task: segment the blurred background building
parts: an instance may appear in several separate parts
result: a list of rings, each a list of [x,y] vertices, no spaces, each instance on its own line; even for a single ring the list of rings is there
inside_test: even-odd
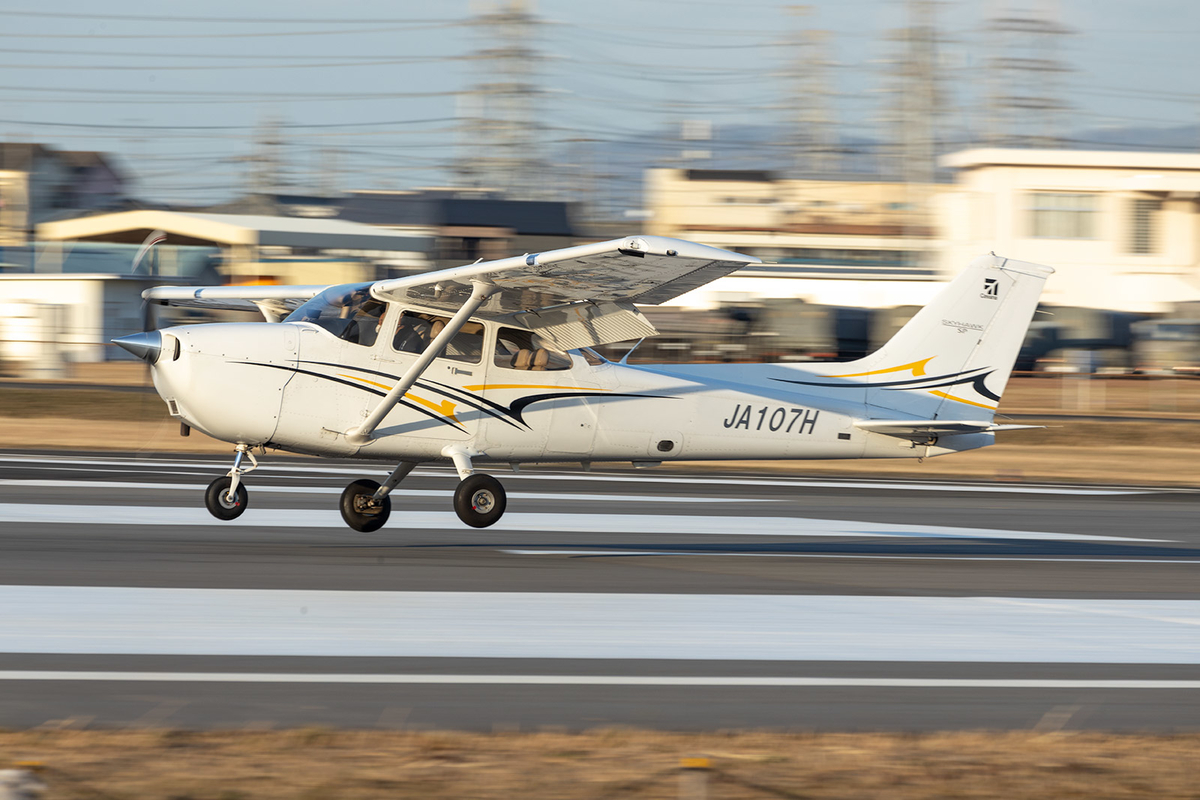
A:
[[[390,4],[368,2],[347,17],[283,16],[267,4],[216,5],[202,17],[156,16],[126,0],[101,10],[5,12],[6,35],[40,43],[11,51],[0,130],[0,371],[65,370],[74,362],[126,356],[101,344],[112,334],[145,323],[137,288],[154,283],[333,283],[386,277],[639,232],[689,239],[758,256],[765,261],[648,313],[664,335],[638,349],[638,359],[700,360],[853,358],[880,344],[975,255],[991,251],[1056,267],[1020,363],[1023,368],[1185,371],[1200,368],[1200,74],[1191,68],[1188,35],[1200,37],[1200,17],[1188,4],[1169,2],[1152,20],[1124,6],[1102,9],[1080,2],[990,3],[867,0],[833,7],[765,3],[745,8],[664,0],[586,8],[560,0],[444,4],[400,17]],[[135,269],[134,258],[144,241],[161,233],[163,240]]]

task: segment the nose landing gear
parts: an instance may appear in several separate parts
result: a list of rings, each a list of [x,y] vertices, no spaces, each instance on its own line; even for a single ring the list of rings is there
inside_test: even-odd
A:
[[[248,492],[245,485],[241,483],[241,476],[257,468],[258,464],[247,444],[238,444],[233,466],[227,475],[216,479],[208,486],[205,495],[205,505],[209,512],[216,518],[227,521],[239,517],[248,507]],[[253,465],[243,469],[241,466],[243,457],[248,457]]]
[[[245,511],[248,503],[248,492],[244,484],[240,483],[233,488],[233,479],[228,476],[223,476],[214,480],[208,487],[205,494],[205,504],[210,513],[216,518],[227,521],[237,518]]]

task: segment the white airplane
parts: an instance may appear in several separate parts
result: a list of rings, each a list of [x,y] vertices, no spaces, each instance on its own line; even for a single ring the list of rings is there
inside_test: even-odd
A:
[[[357,479],[340,496],[342,518],[356,531],[375,531],[389,519],[390,493],[418,463],[450,461],[459,475],[453,508],[465,524],[484,528],[501,519],[507,495],[497,478],[474,471],[476,465],[564,462],[628,461],[639,467],[686,460],[924,458],[992,445],[996,431],[1035,426],[995,424],[994,415],[1050,268],[991,255],[978,258],[879,350],[859,361],[840,363],[706,364],[636,365],[607,361],[590,348],[657,333],[634,304],[659,304],[759,260],[695,243],[659,237],[634,236],[376,282],[333,286],[157,287],[143,293],[149,303],[260,311],[268,322],[189,325],[133,334],[112,341],[152,364],[154,385],[185,434],[191,427],[236,446],[232,469],[207,487],[206,506],[218,519],[234,519],[246,509],[249,498],[243,476],[259,465],[251,449],[384,460],[398,464],[384,483]]]

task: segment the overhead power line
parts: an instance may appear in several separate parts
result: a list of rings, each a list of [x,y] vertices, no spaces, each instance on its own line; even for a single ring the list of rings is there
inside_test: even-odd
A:
[[[254,130],[260,127],[255,125],[159,125],[137,124],[109,124],[16,120],[0,119],[0,124],[95,129],[138,130],[228,131],[233,130]],[[457,121],[456,117],[430,119],[345,123],[319,123],[313,124],[293,123],[279,124],[278,127],[290,129],[316,129],[425,124]]]
[[[230,54],[126,51],[89,51],[73,49],[37,49],[0,47],[0,53],[64,56],[139,58],[186,58],[204,60],[220,59],[225,60],[237,59],[244,60],[310,60],[314,57],[311,53],[302,55],[266,54],[255,53],[247,54]],[[374,54],[334,55],[323,53],[318,57],[322,59],[353,60],[375,59],[394,61],[403,60],[414,63],[456,60],[461,57],[441,56],[397,56],[393,54]]]
[[[0,16],[14,16],[65,19],[101,19],[146,22],[192,22],[234,24],[416,24],[457,22],[455,19],[418,18],[315,18],[295,17],[291,18],[269,17],[258,18],[242,17],[203,17],[73,12],[60,12],[0,9]]]
[[[88,33],[76,34],[54,33],[26,33],[7,31],[0,31],[0,37],[27,39],[85,39],[89,40],[142,39],[167,40],[172,39],[220,39],[306,37],[393,33],[408,30],[428,30],[438,28],[455,27],[462,23],[453,22],[416,26],[393,26],[329,30],[205,33],[158,33],[136,34],[114,33]]]
[[[385,66],[419,63],[443,62],[457,60],[449,57],[440,58],[401,58],[352,62],[333,62],[298,64],[238,64],[216,65],[171,65],[157,64],[150,66],[144,64],[128,65],[102,64],[0,64],[0,69],[25,70],[63,70],[67,71],[90,70],[123,71],[205,71],[228,70],[270,70],[319,68],[324,69],[352,67]]]

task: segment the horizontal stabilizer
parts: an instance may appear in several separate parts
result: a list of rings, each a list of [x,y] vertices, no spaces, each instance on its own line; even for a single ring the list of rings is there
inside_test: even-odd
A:
[[[866,420],[854,422],[856,428],[871,432],[908,439],[923,440],[933,436],[944,436],[1039,428],[1046,427],[1037,425],[997,424],[987,420],[932,420]]]

